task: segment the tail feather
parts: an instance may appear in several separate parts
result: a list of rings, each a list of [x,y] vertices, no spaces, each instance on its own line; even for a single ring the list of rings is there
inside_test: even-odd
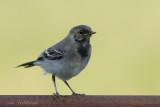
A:
[[[32,61],[30,62],[29,62],[22,64],[16,67],[20,67],[23,66],[25,68],[31,67],[36,65],[33,63],[36,61]]]

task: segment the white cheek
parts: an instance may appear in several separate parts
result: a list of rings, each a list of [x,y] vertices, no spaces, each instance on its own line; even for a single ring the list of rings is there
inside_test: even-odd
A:
[[[82,36],[80,39],[79,37],[79,40],[83,40]]]
[[[84,34],[84,36],[87,36],[87,34]]]

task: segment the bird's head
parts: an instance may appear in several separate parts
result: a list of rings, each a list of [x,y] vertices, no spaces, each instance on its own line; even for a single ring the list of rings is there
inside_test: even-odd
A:
[[[80,26],[76,26],[71,29],[69,35],[71,35],[73,39],[77,42],[88,42],[90,39],[91,35],[96,33],[97,32],[93,32],[91,28],[89,26],[83,25],[78,25]]]

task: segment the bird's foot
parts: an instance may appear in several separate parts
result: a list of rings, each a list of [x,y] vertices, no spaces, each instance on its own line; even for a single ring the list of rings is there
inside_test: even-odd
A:
[[[57,97],[62,101],[64,101],[61,97],[58,92],[52,94],[56,96],[53,98],[57,98]]]
[[[86,94],[80,94],[73,92],[72,95],[77,96],[75,95],[79,95],[84,96]]]

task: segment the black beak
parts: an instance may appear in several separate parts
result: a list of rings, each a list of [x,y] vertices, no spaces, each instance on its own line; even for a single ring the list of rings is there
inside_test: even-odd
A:
[[[97,33],[95,32],[91,31],[93,32],[88,33],[88,35],[91,35]]]

